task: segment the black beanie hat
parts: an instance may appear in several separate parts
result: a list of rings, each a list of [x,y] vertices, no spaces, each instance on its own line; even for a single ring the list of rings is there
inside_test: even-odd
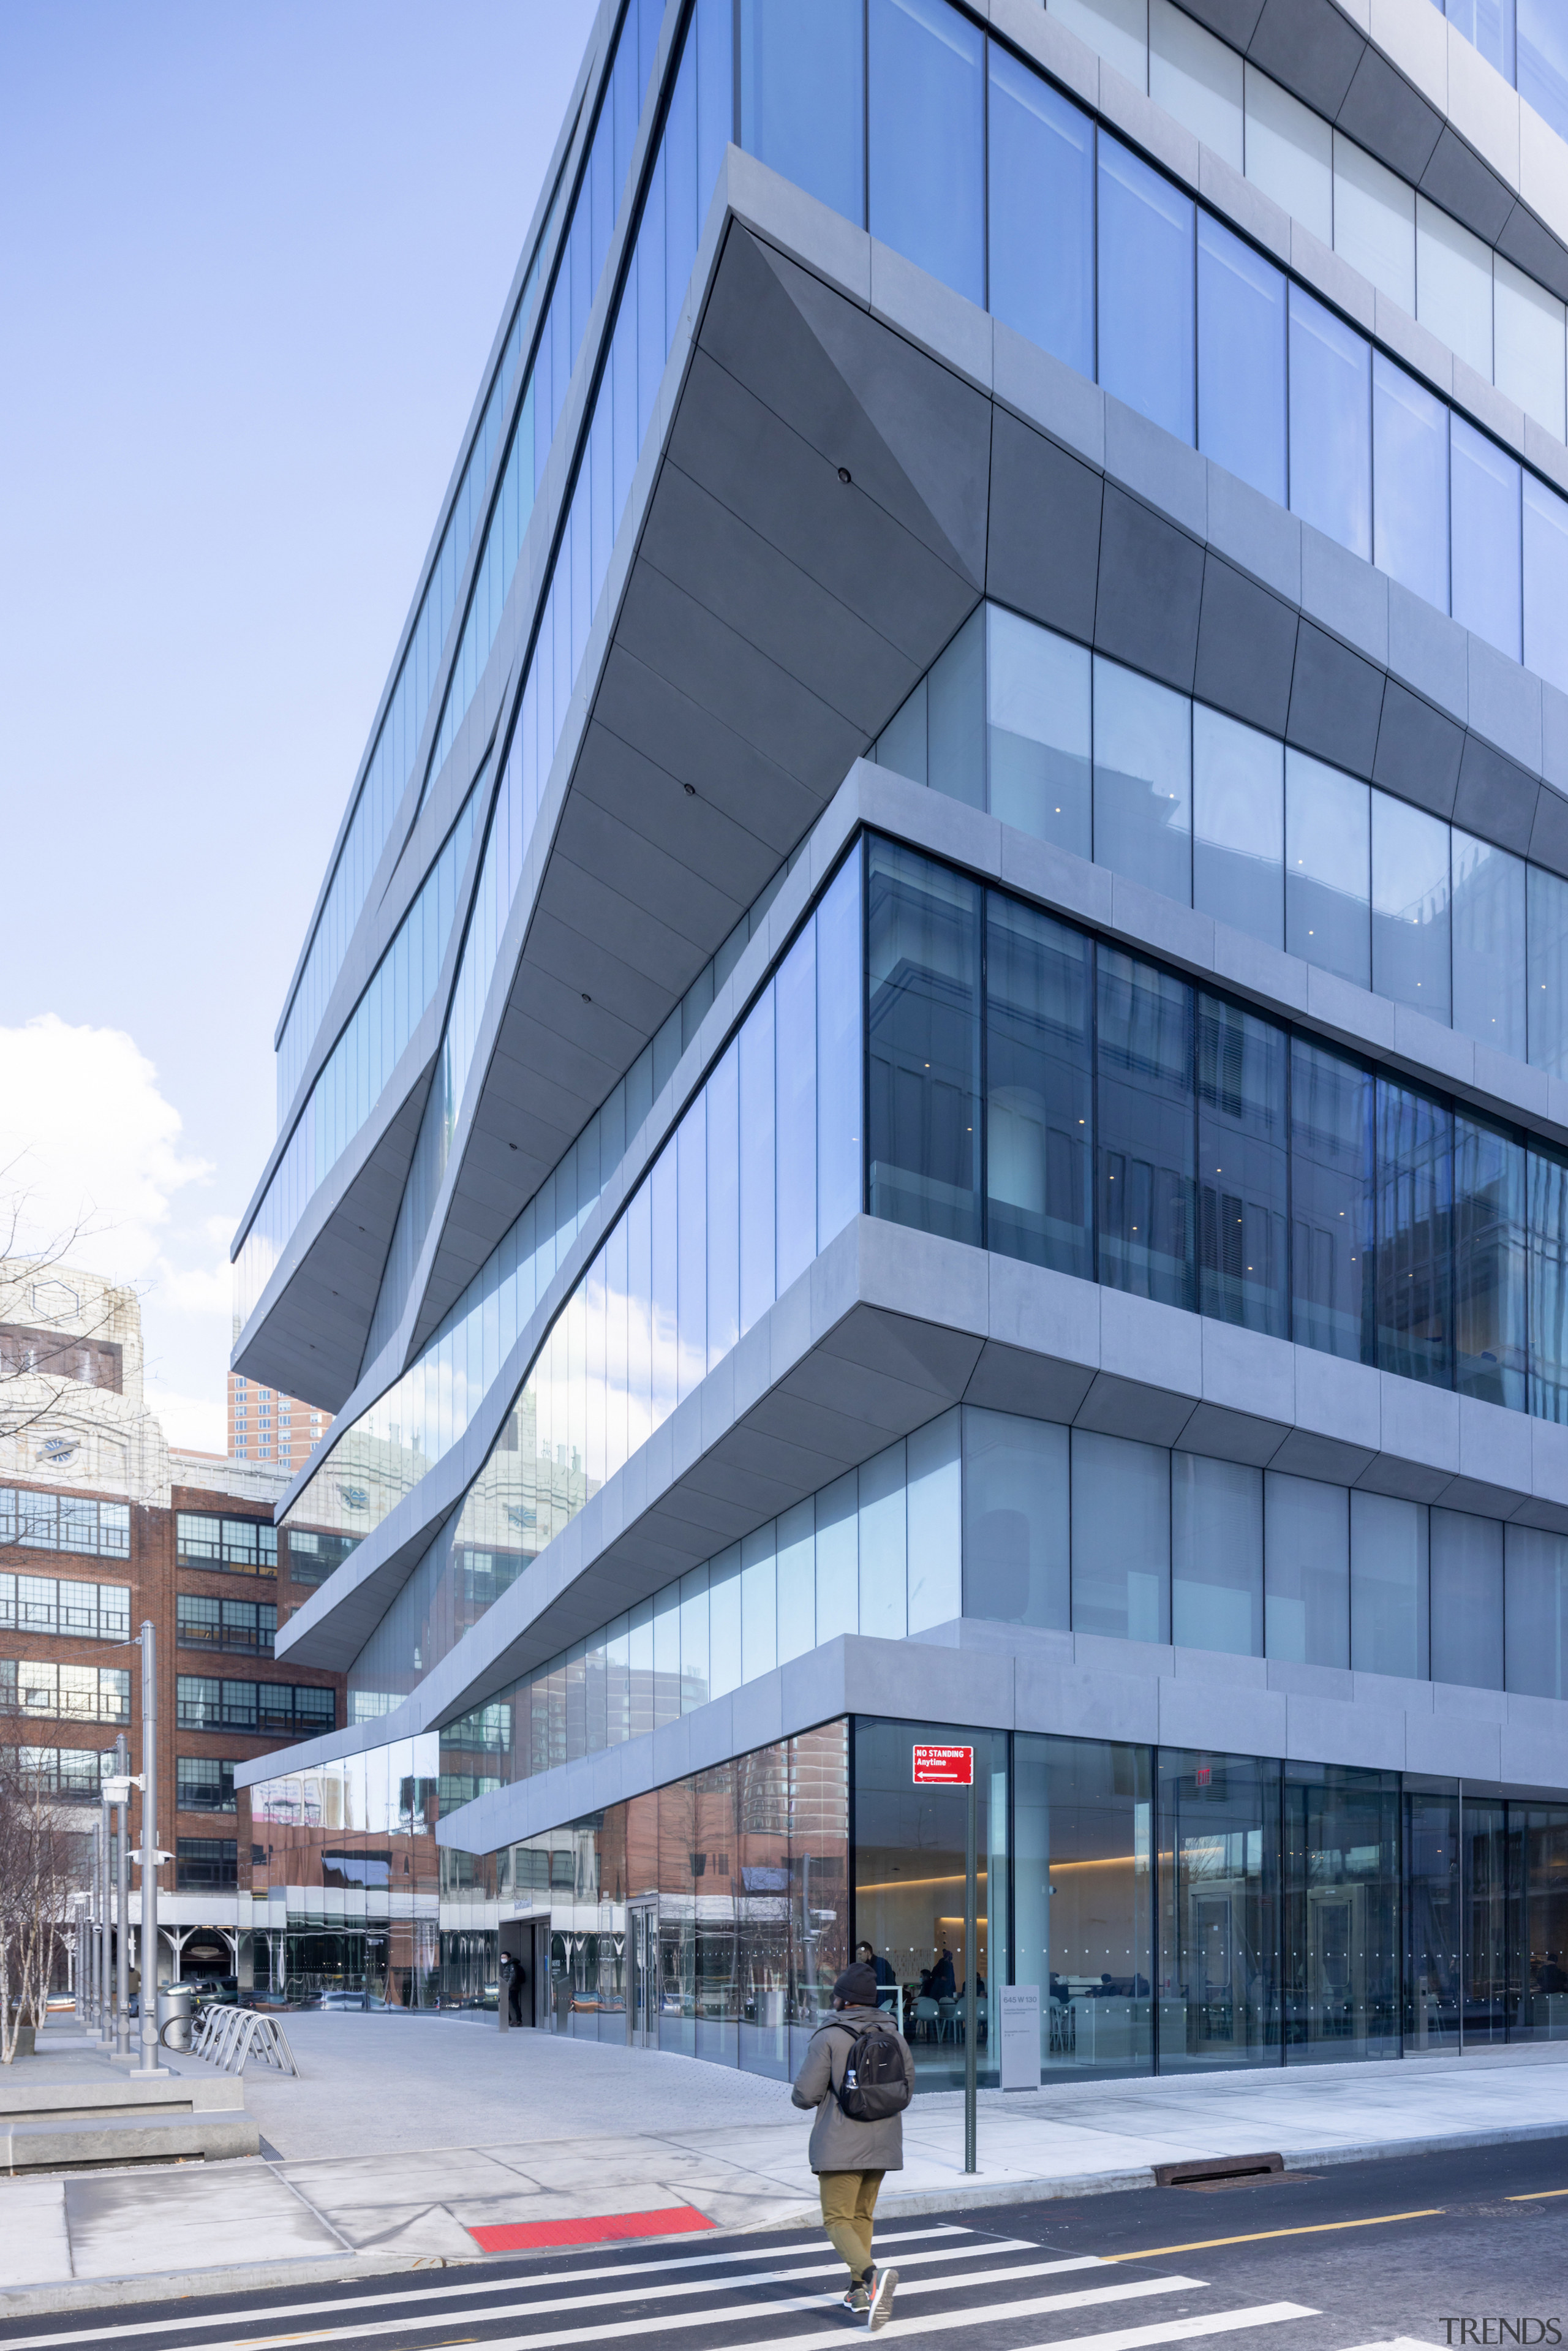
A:
[[[862,1961],[852,1965],[841,1973],[835,1982],[833,1990],[835,2001],[850,2006],[874,2007],[877,2003],[877,1984],[873,1966]]]

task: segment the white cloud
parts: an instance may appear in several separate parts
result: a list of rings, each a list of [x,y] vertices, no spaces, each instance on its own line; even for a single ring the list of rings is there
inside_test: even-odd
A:
[[[226,1322],[232,1313],[233,1280],[229,1252],[230,1238],[239,1219],[234,1214],[204,1217],[192,1239],[199,1249],[203,1245],[213,1253],[206,1263],[179,1268],[163,1256],[160,1260],[159,1287],[162,1297],[172,1308],[189,1314],[223,1317]]]
[[[133,1280],[155,1270],[176,1193],[213,1173],[206,1163],[181,1153],[182,1120],[160,1090],[157,1071],[123,1030],[68,1024],[54,1014],[43,1014],[18,1028],[0,1028],[0,1186],[18,1197],[20,1249],[57,1247],[69,1236],[69,1260],[118,1280]]]

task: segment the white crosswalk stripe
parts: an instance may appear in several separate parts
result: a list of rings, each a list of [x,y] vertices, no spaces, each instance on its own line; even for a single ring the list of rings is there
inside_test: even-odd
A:
[[[663,2294],[737,2290],[742,2286],[824,2276],[841,2279],[843,2264],[836,2258],[787,2270],[760,2270],[752,2274],[679,2281],[599,2297],[573,2296],[561,2304],[542,2304],[534,2297],[550,2286],[587,2284],[754,2262],[760,2256],[754,2243],[742,2250],[697,2255],[679,2255],[527,2275],[528,2304],[478,2314],[503,2317],[555,2307],[587,2307],[593,2300],[631,2301]],[[522,2281],[510,2273],[450,2284],[298,2302],[245,2312],[249,2325],[356,2312],[515,2294]],[[62,2346],[108,2344],[212,2327],[214,2316],[210,2309],[195,2314],[20,2336],[0,2335],[0,2351],[62,2351]],[[877,2249],[958,2236],[964,2243],[895,2254],[900,2266],[975,2258],[977,2247],[972,2231],[946,2223],[926,2229],[878,2231]],[[988,2255],[1037,2250],[1030,2240],[998,2239],[983,2243]],[[797,2253],[803,2262],[822,2251],[820,2237],[774,2255],[779,2261]],[[1055,2271],[1102,2266],[1100,2256],[1087,2255],[1052,2262]],[[382,2318],[376,2331],[384,2334],[400,2325],[418,2329],[426,2320]],[[225,2351],[241,2351],[238,2343],[225,2343]]]

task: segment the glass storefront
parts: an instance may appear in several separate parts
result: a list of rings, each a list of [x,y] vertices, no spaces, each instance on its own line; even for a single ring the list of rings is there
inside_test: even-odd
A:
[[[883,2004],[909,2038],[923,2090],[962,2084],[967,1975],[975,1969],[978,2080],[998,2080],[991,2002],[997,1985],[1039,1984],[1044,2081],[1386,2058],[1568,2036],[1568,1806],[1437,1778],[1196,1750],[860,1716],[784,1740],[485,1856],[435,1844],[435,1823],[470,1784],[445,1772],[436,1733],[259,1783],[248,1792],[249,1925],[239,1956],[243,1995],[262,2006],[495,2010],[502,1936],[539,1928],[549,1960],[540,2022],[570,2037],[653,2047],[783,2079],[794,2072],[856,1942],[873,1945]],[[915,1745],[973,1745],[977,1811],[975,1949],[966,1936],[967,1792],[914,1784]]]

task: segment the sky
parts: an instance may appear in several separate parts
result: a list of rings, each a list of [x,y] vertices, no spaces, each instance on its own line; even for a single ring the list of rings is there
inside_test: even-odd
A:
[[[592,21],[591,0],[254,0],[243,7],[151,0],[5,0],[0,26],[0,1232],[19,1210],[23,1247],[69,1241],[70,1257],[141,1290],[150,1395],[172,1442],[221,1452],[230,1333],[229,1244],[275,1134],[273,1033]]]

